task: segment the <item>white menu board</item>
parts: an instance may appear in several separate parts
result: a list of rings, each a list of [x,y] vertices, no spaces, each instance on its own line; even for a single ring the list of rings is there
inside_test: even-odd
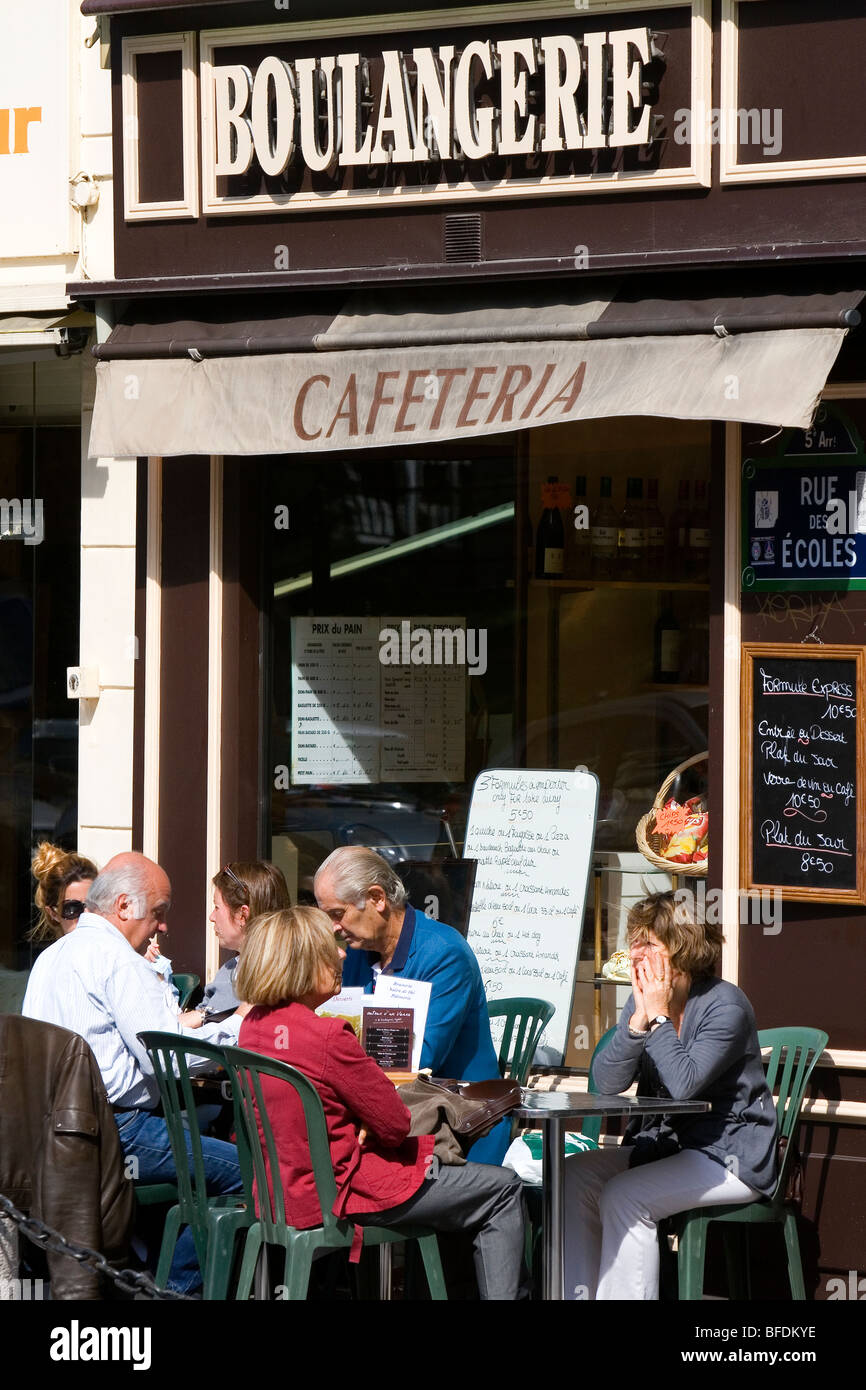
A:
[[[543,1036],[543,1043],[564,1058],[575,975],[578,960],[597,815],[598,779],[588,771],[486,770],[475,780],[469,813],[464,855],[479,862],[467,938],[480,964],[488,1002],[522,995],[545,999],[557,1009]]]
[[[431,643],[431,661],[412,661],[410,643],[401,630],[411,628],[406,619],[371,617],[292,618],[292,746],[291,783],[460,782],[465,775],[466,664],[434,659],[442,652]],[[411,633],[429,630],[465,630],[466,618],[412,619]],[[400,633],[396,662],[383,661],[383,631]]]

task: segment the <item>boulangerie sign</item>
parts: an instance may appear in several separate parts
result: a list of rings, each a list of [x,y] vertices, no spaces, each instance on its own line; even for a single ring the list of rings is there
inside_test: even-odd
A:
[[[472,159],[647,144],[650,140],[651,106],[643,96],[644,70],[654,58],[653,36],[646,26],[611,32],[596,28],[579,36],[564,34],[539,39],[529,35],[506,40],[473,39],[459,49],[453,43],[402,50],[385,47],[380,56],[382,75],[378,101],[374,103],[369,60],[354,52],[286,60],[268,53],[258,64],[255,75],[245,63],[222,63],[212,68],[214,171],[218,177],[246,173],[255,157],[264,174],[278,175],[297,160],[316,173],[340,166],[430,163],[432,159]],[[537,111],[531,110],[530,82],[541,74]],[[482,101],[485,88],[493,97]]]
[[[708,147],[702,141],[710,92],[709,0],[669,0],[655,25],[656,3],[594,18],[580,6],[545,0],[528,23],[526,7],[499,4],[492,15],[479,6],[448,12],[305,21],[163,34],[131,34],[121,41],[126,220],[331,209],[540,194],[551,195],[663,183],[709,187]],[[183,180],[169,194],[167,174],[152,167],[167,134],[183,152]],[[676,115],[688,114],[695,138],[673,139]],[[166,101],[177,114],[166,121]]]

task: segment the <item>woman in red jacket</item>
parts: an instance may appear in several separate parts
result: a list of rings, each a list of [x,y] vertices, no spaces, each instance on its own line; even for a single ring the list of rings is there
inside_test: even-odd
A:
[[[433,1152],[433,1137],[409,1138],[410,1114],[391,1082],[360,1046],[350,1025],[340,1019],[320,1017],[313,1011],[340,989],[342,961],[329,917],[317,908],[298,907],[261,916],[248,929],[236,981],[238,996],[254,1006],[240,1027],[240,1045],[296,1067],[314,1083],[323,1105],[337,1187],[334,1213],[355,1223],[426,1226],[436,1230],[472,1232],[474,1239],[475,1265],[481,1299],[512,1300],[518,1297],[524,1235],[521,1185],[514,1173],[491,1165],[440,1166]],[[303,1229],[318,1225],[322,1219],[311,1166],[301,1102],[294,1089],[274,1078],[262,1078],[262,1089],[277,1145],[289,1224]]]

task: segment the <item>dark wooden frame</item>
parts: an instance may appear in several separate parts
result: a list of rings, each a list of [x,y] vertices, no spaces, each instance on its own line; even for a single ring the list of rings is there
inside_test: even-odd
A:
[[[866,725],[862,712],[866,704],[866,646],[837,644],[816,646],[793,643],[744,643],[741,650],[740,750],[741,754],[740,809],[740,885],[744,891],[767,889],[781,892],[782,898],[795,901],[866,905],[866,774]],[[753,775],[753,696],[754,662],[756,658],[811,658],[823,661],[851,661],[855,662],[857,698],[861,713],[855,721],[856,745],[856,842],[855,852],[856,888],[839,890],[798,887],[757,882],[753,875],[754,804],[752,795]]]

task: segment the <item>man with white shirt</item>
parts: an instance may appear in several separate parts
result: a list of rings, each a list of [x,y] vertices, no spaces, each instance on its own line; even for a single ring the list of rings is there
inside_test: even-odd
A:
[[[39,956],[31,972],[22,1010],[23,1015],[67,1028],[86,1039],[96,1058],[114,1114],[125,1155],[136,1160],[133,1172],[142,1182],[172,1181],[176,1176],[166,1123],[158,1112],[158,1088],[148,1055],[138,1038],[140,1032],[156,1030],[198,1037],[217,1044],[235,1044],[245,1006],[229,1018],[194,1030],[185,1029],[168,1006],[163,986],[141,954],[153,932],[164,933],[171,900],[170,880],[160,866],[139,853],[115,855],[89,887],[86,906],[75,931],[62,937]],[[205,1137],[201,1145],[209,1194],[240,1192],[242,1182],[235,1145]],[[191,1231],[187,1227],[177,1244],[168,1286],[189,1293],[201,1283]],[[207,1061],[190,1061],[190,1071],[207,1067]]]

